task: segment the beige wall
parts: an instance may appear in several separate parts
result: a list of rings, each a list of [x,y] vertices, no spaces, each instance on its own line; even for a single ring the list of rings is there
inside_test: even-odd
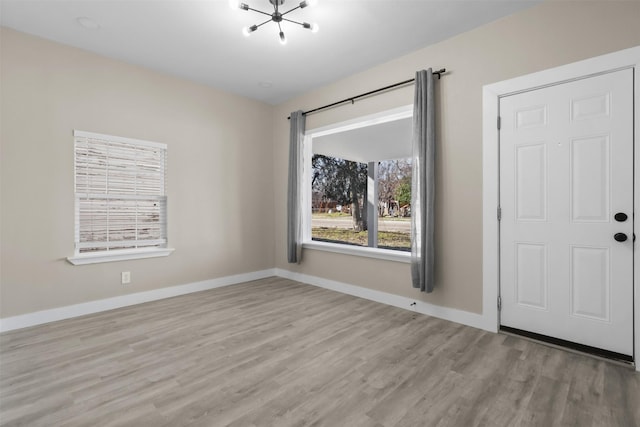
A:
[[[35,311],[274,267],[278,267],[479,313],[482,299],[482,236],[481,89],[486,84],[640,44],[640,1],[552,1],[384,64],[273,107],[3,28],[0,41],[0,163],[0,317],[4,318]],[[414,76],[416,69],[446,67],[450,72],[436,85],[439,123],[437,203],[437,290],[429,296],[411,290],[408,264],[306,250],[301,266],[289,266],[285,254],[285,225],[288,116],[291,110],[312,108]],[[73,253],[73,129],[158,141],[169,145],[169,239],[176,252],[166,258],[77,266],[69,265],[64,259]],[[412,88],[405,88],[308,117],[308,129],[412,103]],[[132,284],[126,287],[120,284],[120,271],[132,272]]]
[[[417,69],[432,67],[436,69],[444,67],[450,72],[437,84],[439,137],[437,148],[436,290],[428,296],[411,289],[409,265],[305,249],[302,265],[291,266],[286,263],[285,248],[285,220],[280,215],[276,217],[276,261],[277,267],[427,301],[439,305],[482,313],[482,87],[487,84],[630,47],[640,45],[640,1],[553,1],[428,47],[299,97],[276,108],[274,119],[274,149],[276,209],[283,211],[286,204],[287,117],[290,111],[312,108],[412,77]],[[307,130],[313,128],[412,103],[412,87],[374,97],[308,117]]]
[[[126,294],[270,268],[275,264],[273,252],[274,243],[273,166],[267,159],[271,159],[272,110],[271,106],[6,29],[2,29],[1,40],[1,211],[0,318]],[[169,242],[176,250],[170,257],[78,266],[73,266],[64,259],[74,251],[73,129],[162,142],[168,145]],[[132,283],[126,286],[120,284],[120,271],[131,271]]]

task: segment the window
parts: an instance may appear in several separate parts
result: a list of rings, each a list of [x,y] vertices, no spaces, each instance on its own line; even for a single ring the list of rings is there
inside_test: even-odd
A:
[[[306,186],[308,200],[304,202],[309,210],[305,225],[305,246],[314,248],[386,258],[408,260],[410,251],[411,205],[411,158],[412,107],[399,109],[317,130],[307,132],[305,143],[305,164],[308,170]]]
[[[75,255],[68,260],[74,264],[81,264],[168,255],[172,250],[167,248],[167,199],[165,191],[167,150],[164,144],[78,131],[74,131],[75,172]]]

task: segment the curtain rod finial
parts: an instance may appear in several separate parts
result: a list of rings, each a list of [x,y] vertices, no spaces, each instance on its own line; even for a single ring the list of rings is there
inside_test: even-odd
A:
[[[438,81],[439,80],[441,79],[441,75],[445,73],[446,73],[446,69],[444,68],[443,68],[439,70],[434,72],[434,75],[435,73],[438,77]]]

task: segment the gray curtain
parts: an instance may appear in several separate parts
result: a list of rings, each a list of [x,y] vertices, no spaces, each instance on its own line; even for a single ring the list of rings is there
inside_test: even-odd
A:
[[[305,130],[305,116],[301,110],[291,113],[290,118],[290,139],[289,156],[288,179],[287,210],[287,257],[289,263],[299,263],[301,260],[302,220],[301,197],[301,191],[300,184],[302,176],[302,147]]]
[[[428,293],[432,292],[434,287],[434,210],[435,188],[434,176],[435,156],[435,119],[432,70],[428,69],[416,72],[413,118],[412,155],[411,226],[411,260],[412,286]]]

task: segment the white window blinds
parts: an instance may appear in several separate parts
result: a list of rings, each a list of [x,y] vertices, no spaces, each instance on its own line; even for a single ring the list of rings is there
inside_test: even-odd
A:
[[[165,190],[167,149],[164,144],[85,132],[75,130],[74,134],[75,166],[75,240],[76,254],[155,247],[166,248],[167,242],[167,231],[166,212],[167,202]]]

